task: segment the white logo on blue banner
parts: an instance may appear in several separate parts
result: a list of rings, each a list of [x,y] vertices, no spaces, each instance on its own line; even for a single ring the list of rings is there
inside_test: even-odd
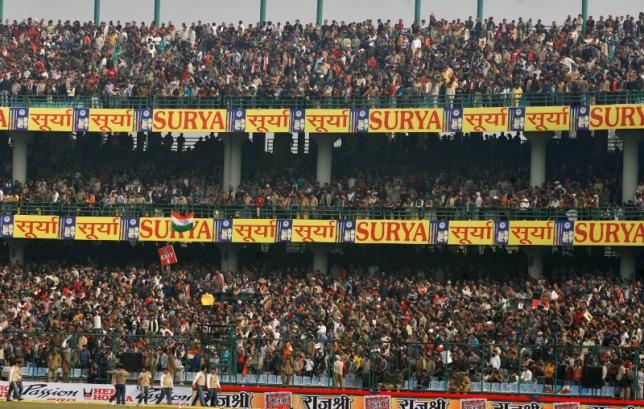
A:
[[[232,242],[232,224],[233,224],[231,219],[225,218],[227,219],[215,219],[215,225],[216,237],[218,242]]]
[[[575,119],[575,123],[572,125],[575,125],[577,130],[587,130],[589,127],[589,108],[586,106],[575,107],[573,111],[574,114],[576,111]]]
[[[557,221],[555,226],[555,243],[560,246],[572,246],[574,243],[574,222],[569,220],[563,221]]]
[[[338,222],[339,234],[339,241],[345,243],[355,243],[355,222],[351,220],[342,220]]]
[[[153,121],[152,110],[149,108],[145,108],[143,109],[137,109],[135,112],[135,117],[136,127],[137,131],[143,132],[147,132],[152,131],[153,125]]]
[[[74,124],[74,128],[76,132],[84,132],[88,131],[89,127],[89,110],[85,108],[78,108],[74,110],[75,117]]]
[[[507,246],[509,242],[509,222],[504,220],[502,221],[497,221],[495,224],[495,246]]]
[[[351,112],[351,128],[352,132],[363,133],[368,132],[369,128],[368,110],[363,108],[353,109]]]
[[[25,108],[10,108],[10,118],[11,120],[10,129],[15,130],[28,130],[28,124],[29,110]]]
[[[61,230],[61,235],[63,240],[73,240],[75,237],[75,216],[64,216],[63,219],[63,226]]]
[[[522,107],[518,107],[511,110],[510,127],[510,131],[523,131],[525,127],[525,109]]]
[[[431,234],[431,238],[432,244],[448,244],[448,223],[445,221],[432,221],[430,224]]]
[[[124,217],[122,220],[122,240],[133,241],[137,241],[139,237],[139,221],[138,217]]]
[[[0,237],[5,238],[9,238],[13,237],[13,215],[7,214],[2,216],[0,230]]]
[[[305,114],[303,109],[296,108],[291,110],[291,132],[294,133],[300,132],[304,132],[305,128]]]
[[[462,112],[459,108],[455,108],[450,110],[446,110],[446,114],[448,117],[447,121],[448,127],[449,132],[460,132],[462,129],[463,120],[462,117]]]
[[[278,242],[290,242],[292,238],[292,221],[289,219],[285,219],[278,222]]]

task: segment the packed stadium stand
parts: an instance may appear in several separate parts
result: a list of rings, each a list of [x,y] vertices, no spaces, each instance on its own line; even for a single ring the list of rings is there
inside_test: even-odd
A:
[[[358,22],[230,24],[80,23],[31,19],[0,23],[0,368],[20,360],[24,377],[52,382],[113,383],[113,371],[125,356],[137,355],[142,365],[127,378],[135,382],[142,367],[150,370],[156,383],[167,368],[176,385],[190,384],[202,367],[217,367],[222,385],[328,387],[362,390],[395,390],[591,396],[636,400],[644,397],[644,287],[644,143],[644,13],[634,16],[569,17],[562,22],[472,18],[450,21],[432,16],[411,25],[380,20]],[[165,121],[172,113],[183,119],[175,129]],[[207,116],[216,122],[190,127]]]
[[[641,12],[638,17],[626,16],[589,19],[583,31],[580,19],[567,18],[563,23],[520,20],[450,21],[433,17],[411,27],[383,20],[346,23],[333,22],[320,26],[296,22],[292,24],[234,25],[208,23],[147,25],[134,22],[112,22],[98,26],[91,23],[33,20],[2,24],[2,62],[6,64],[0,89],[5,98],[27,95],[42,96],[64,96],[189,97],[332,98],[443,95],[453,98],[459,94],[477,94],[485,104],[502,95],[520,98],[523,93],[592,92],[638,91],[642,89],[640,44],[644,21]]]

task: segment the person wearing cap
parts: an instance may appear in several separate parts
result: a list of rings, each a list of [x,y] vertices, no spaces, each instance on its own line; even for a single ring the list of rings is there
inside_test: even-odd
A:
[[[217,373],[216,367],[212,367],[210,373],[207,377],[208,400],[210,401],[210,406],[213,407],[217,406],[217,401],[218,393],[220,389],[220,385]]]
[[[148,393],[151,386],[152,380],[152,376],[148,369],[144,368],[142,372],[140,372],[137,383],[137,387],[141,390],[138,399],[138,403],[139,405],[143,400],[146,405],[148,402]]]
[[[12,401],[11,397],[13,392],[13,396],[19,401],[22,401],[22,393],[23,389],[22,382],[22,376],[21,363],[18,359],[11,367],[9,371],[9,388],[7,394],[7,401]]]
[[[173,382],[173,375],[169,371],[168,367],[164,367],[163,372],[160,378],[160,384],[161,392],[157,401],[156,404],[160,404],[165,396],[167,401],[167,404],[171,405],[173,404],[172,400]]]

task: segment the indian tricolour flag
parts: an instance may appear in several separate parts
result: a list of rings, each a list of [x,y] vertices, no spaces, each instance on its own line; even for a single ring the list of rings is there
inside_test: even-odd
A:
[[[184,232],[191,231],[194,226],[194,213],[190,213],[186,215],[183,215],[177,212],[171,211],[172,230],[178,232]]]

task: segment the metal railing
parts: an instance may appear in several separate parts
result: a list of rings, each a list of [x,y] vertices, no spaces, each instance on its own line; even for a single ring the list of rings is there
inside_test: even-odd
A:
[[[158,377],[161,370],[167,366],[174,375],[176,384],[190,383],[195,372],[202,367],[217,367],[223,384],[256,386],[279,385],[310,387],[341,387],[358,389],[469,392],[492,392],[541,395],[606,396],[628,399],[642,399],[642,390],[638,387],[643,349],[630,347],[541,344],[498,344],[386,341],[340,337],[334,340],[321,335],[316,339],[260,339],[238,338],[231,328],[226,333],[169,336],[92,333],[63,334],[39,333],[24,334],[26,338],[42,347],[7,359],[25,361],[24,375],[33,379],[45,378],[76,382],[109,383],[114,369],[123,353],[138,352],[142,353],[142,365]],[[336,359],[342,360],[347,369],[343,377],[333,379],[333,364]],[[48,369],[48,357],[55,349],[61,353],[61,364]],[[587,368],[594,368],[599,373],[590,386],[584,374]],[[3,337],[10,342],[24,335],[18,331]],[[135,381],[137,373],[130,373],[130,381]]]
[[[246,218],[269,219],[333,219],[337,220],[354,219],[430,220],[555,220],[568,218],[578,220],[644,220],[644,209],[631,207],[567,208],[533,208],[527,209],[492,207],[488,208],[432,208],[404,207],[394,208],[382,206],[374,206],[366,208],[326,206],[310,207],[293,206],[287,207],[261,207],[237,205],[187,205],[149,204],[90,205],[70,203],[6,203],[0,203],[0,214],[63,215],[87,216],[156,217],[169,217],[172,211],[187,213],[193,212],[196,218]]]
[[[255,96],[183,97],[153,96],[144,97],[102,96],[79,95],[74,97],[54,95],[18,95],[4,94],[0,95],[0,106],[17,107],[63,107],[86,108],[190,108],[197,109],[268,108],[412,108],[475,107],[532,106],[556,106],[567,105],[574,106],[600,104],[638,104],[644,102],[644,90],[632,91],[601,92],[597,91],[583,93],[565,92],[524,93],[520,98],[507,94],[460,93],[454,95],[415,95],[362,97],[358,96],[344,97],[320,97],[316,96],[296,97]]]

